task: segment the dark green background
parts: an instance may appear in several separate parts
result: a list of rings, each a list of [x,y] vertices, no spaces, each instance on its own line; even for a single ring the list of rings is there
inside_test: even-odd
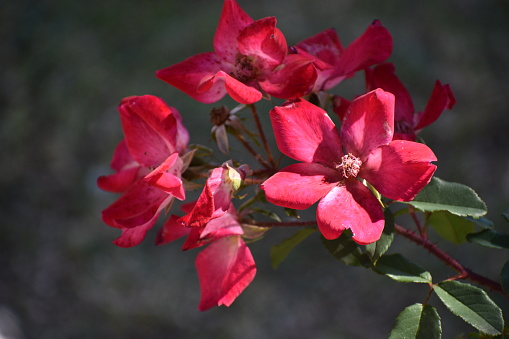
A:
[[[330,257],[321,246],[317,233],[310,237],[275,271],[271,268],[268,254],[271,246],[292,233],[276,230],[251,247],[258,265],[257,278],[231,307],[198,313],[199,288],[194,266],[195,251],[181,253],[179,244],[153,247],[154,231],[141,246],[123,250],[110,243],[119,233],[100,222],[100,211],[117,197],[98,190],[95,184],[97,176],[110,173],[109,163],[114,147],[122,136],[116,105],[125,95],[156,94],[181,111],[193,143],[209,143],[208,111],[214,106],[199,104],[153,76],[155,70],[166,67],[196,53],[212,50],[212,39],[222,5],[220,0],[110,1],[10,1],[0,0],[0,281],[0,333],[14,332],[10,338],[363,338],[386,338],[398,313],[413,303],[424,301],[427,286],[398,284],[364,269],[346,267]],[[446,180],[462,182],[474,188],[488,204],[497,229],[509,233],[509,227],[499,215],[509,206],[509,89],[509,6],[507,1],[453,0],[448,1],[288,0],[238,1],[254,19],[275,15],[290,45],[327,28],[335,27],[345,45],[361,34],[373,19],[380,19],[394,36],[394,52],[390,59],[412,94],[418,111],[423,109],[436,78],[450,84],[459,102],[422,135],[438,156],[438,176]],[[496,280],[503,263],[509,258],[508,252],[489,250],[468,243],[455,248],[436,237],[432,238],[468,266]],[[453,274],[424,251],[398,238],[394,250],[408,250],[413,260],[431,269],[437,281]],[[444,338],[452,338],[473,329],[438,305],[437,297],[432,297],[431,304],[437,306],[443,322]],[[349,97],[362,91],[362,78],[342,83],[335,91]],[[492,293],[493,298],[509,311],[503,298]]]

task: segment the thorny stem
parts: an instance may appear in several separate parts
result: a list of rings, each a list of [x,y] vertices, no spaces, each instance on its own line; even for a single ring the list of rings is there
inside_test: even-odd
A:
[[[246,149],[260,164],[268,169],[274,168],[268,162],[261,157],[261,155],[256,152],[242,135],[238,133],[234,133],[235,136]]]
[[[427,238],[427,236],[423,231],[421,224],[415,212],[415,210],[413,206],[409,205],[408,207],[409,211],[409,213],[411,217],[415,223],[421,237],[426,238]]]
[[[459,273],[459,274],[449,279],[450,280],[466,279],[485,286],[494,291],[496,291],[508,297],[509,297],[509,294],[505,293],[499,283],[474,272],[460,264],[459,262],[443,251],[425,237],[417,235],[413,232],[397,224],[395,226],[395,232],[426,249],[436,257],[454,270]]]
[[[265,150],[266,150],[268,161],[272,167],[273,168],[277,167],[276,166],[272,153],[267,140],[261,123],[255,106],[256,105],[253,104],[249,105],[250,108],[258,130]]]

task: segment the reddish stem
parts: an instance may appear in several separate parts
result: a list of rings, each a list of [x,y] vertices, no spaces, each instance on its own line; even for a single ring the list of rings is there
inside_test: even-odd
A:
[[[272,153],[267,140],[261,123],[255,106],[256,105],[252,104],[248,106],[250,107],[250,108],[258,130],[265,150],[266,150],[268,161],[272,166],[272,169],[276,167],[274,159],[272,155]]]
[[[293,222],[254,222],[248,223],[251,225],[263,227],[299,227],[314,226],[316,225],[316,221],[295,221]]]
[[[261,155],[256,152],[251,146],[248,142],[241,134],[235,133],[235,135],[240,142],[253,157],[263,166],[268,169],[272,169],[273,167],[265,160],[261,157]]]
[[[407,229],[399,225],[395,225],[395,231],[399,234],[426,249],[440,260],[460,274],[448,280],[466,279],[485,286],[494,291],[496,291],[504,295],[509,297],[509,295],[503,291],[501,285],[497,282],[473,272],[470,269],[466,268],[456,260],[432,243],[426,238],[422,237]]]

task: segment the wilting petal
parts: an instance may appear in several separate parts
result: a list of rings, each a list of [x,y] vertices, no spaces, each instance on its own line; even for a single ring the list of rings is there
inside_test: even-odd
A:
[[[178,153],[176,152],[170,156],[159,166],[153,171],[147,175],[144,179],[148,184],[165,192],[175,197],[180,200],[185,200],[185,193],[181,177],[183,162]]]
[[[381,63],[387,59],[392,52],[393,44],[392,38],[388,30],[381,25],[380,21],[375,20],[362,35],[350,44],[343,52],[338,62],[337,75],[345,75],[349,73],[364,69],[375,64]]]
[[[385,197],[396,200],[408,201],[414,198],[423,187],[428,184],[437,167],[430,162],[437,160],[435,155],[428,146],[416,142],[400,140],[396,140],[387,145],[381,146],[372,153],[364,164],[359,175],[365,179]]]
[[[233,236],[220,239],[210,244],[209,246],[199,253],[196,259],[196,266],[199,278],[201,293],[201,299],[199,305],[199,310],[203,311],[219,305],[230,306],[233,302],[247,286],[251,283],[256,273],[256,268],[254,260],[250,251],[240,236]]]
[[[156,77],[179,89],[196,100],[203,103],[213,103],[221,99],[227,93],[222,83],[212,83],[204,90],[199,91],[199,86],[203,83],[204,79],[207,79],[215,75],[221,68],[221,62],[217,55],[212,52],[208,52],[195,55],[181,62],[160,70],[156,71]]]
[[[224,3],[220,19],[214,37],[214,50],[221,58],[233,64],[238,52],[238,44],[237,39],[241,31],[247,26],[255,21],[244,11],[240,7],[234,0],[225,0]]]
[[[343,121],[340,133],[343,144],[347,153],[350,153],[364,161],[371,151],[382,145],[387,144],[392,140],[394,127],[394,97],[391,93],[378,89],[361,96],[353,100]]]
[[[343,155],[338,132],[333,122],[324,110],[304,100],[295,100],[275,108],[270,112],[270,116],[277,144],[280,151],[284,154],[296,160],[306,162],[319,162],[327,165],[330,167],[334,167],[334,161],[339,161]]]
[[[156,166],[163,162],[169,154],[175,152],[175,148],[177,128],[177,122],[170,108],[160,99],[155,96],[148,96],[126,98],[120,103],[119,110],[126,144],[130,154],[137,162],[145,167],[151,167]]]
[[[456,102],[456,100],[448,84],[443,85],[437,80],[434,87],[433,91],[429,100],[422,115],[417,117],[417,122],[414,128],[417,131],[429,125],[435,121],[442,113],[446,109],[452,109]]]
[[[242,104],[251,104],[261,100],[262,96],[261,92],[256,89],[241,82],[226,73],[222,71],[216,72],[216,74],[200,84],[198,91],[210,91],[209,87],[210,88],[214,88],[218,83],[225,87],[227,92],[232,98],[234,100]]]
[[[340,173],[332,169],[316,163],[298,163],[289,166],[279,171],[264,182],[261,187],[265,192],[267,200],[272,203],[279,206],[297,209],[305,209],[311,206],[333,188],[341,178]]]
[[[287,46],[285,38],[280,30],[276,28],[276,19],[273,17],[268,17],[263,19],[257,20],[242,30],[238,38],[238,49],[241,54],[247,56],[254,56],[257,60],[256,66],[257,66],[263,69],[272,69],[283,61],[287,52]]]
[[[320,200],[317,210],[317,221],[319,229],[324,237],[330,240],[338,238],[345,229],[351,229],[353,236],[353,240],[360,244],[368,244],[377,241],[380,237],[384,227],[384,215],[380,203],[367,187],[357,180],[353,179],[345,181],[345,185],[336,186],[324,197]]]
[[[317,73],[313,62],[314,61],[299,54],[288,54],[282,64],[278,66],[268,74],[266,80],[262,81],[259,81],[259,84],[265,92],[277,98],[290,99],[298,98],[303,96],[311,91],[315,83],[317,77]]]
[[[395,110],[394,119],[396,122],[400,121],[404,121],[408,126],[412,127],[413,125],[415,111],[413,102],[409,92],[400,80],[395,73],[395,66],[391,63],[383,63],[371,69],[366,69],[366,81],[368,90],[373,90],[380,88],[395,95]]]

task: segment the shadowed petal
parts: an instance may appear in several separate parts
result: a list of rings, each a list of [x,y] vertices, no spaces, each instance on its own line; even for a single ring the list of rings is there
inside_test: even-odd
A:
[[[169,219],[165,222],[163,226],[158,232],[157,236],[155,240],[155,245],[162,245],[170,242],[180,238],[189,234],[191,229],[182,225],[183,224],[177,221],[180,217],[176,215],[171,215]]]
[[[364,164],[359,175],[365,179],[385,197],[396,200],[408,201],[414,198],[423,187],[428,184],[437,167],[430,162],[438,160],[430,148],[423,144],[410,141],[400,140],[396,140],[387,145],[382,146],[372,153]]]
[[[279,206],[297,209],[305,209],[311,206],[333,188],[341,178],[340,174],[336,171],[332,169],[316,163],[297,163],[289,166],[279,171],[264,182],[261,187],[265,192],[268,201]]]
[[[393,44],[392,38],[388,30],[381,25],[380,21],[375,20],[362,35],[350,44],[343,52],[338,63],[337,75],[345,75],[349,73],[364,69],[375,64],[381,63],[387,59],[392,52]]]
[[[234,78],[223,71],[219,71],[213,76],[207,79],[200,84],[197,91],[210,91],[210,88],[215,88],[219,84],[225,87],[227,92],[232,98],[234,100],[242,104],[251,104],[261,100],[262,96],[261,92],[255,88],[247,85]]]
[[[117,200],[102,212],[102,218],[105,223],[113,227],[135,227],[146,223],[160,210],[165,203],[173,198],[166,193],[156,188],[150,186],[145,182],[140,180],[134,184]]]
[[[284,154],[296,160],[304,162],[319,162],[333,168],[333,161],[339,161],[343,154],[338,132],[333,122],[324,110],[304,100],[295,100],[274,108],[270,113],[270,116],[277,144],[280,151]]]
[[[282,64],[278,66],[271,72],[267,76],[266,80],[259,82],[260,86],[269,94],[277,98],[292,99],[301,97],[310,92],[314,86],[317,76],[317,72],[312,59],[311,59],[299,54],[288,54]]]
[[[219,305],[230,306],[233,302],[247,286],[251,283],[256,273],[256,268],[254,260],[250,251],[240,236],[233,236],[220,239],[210,244],[209,246],[199,253],[196,259],[196,266],[199,278],[201,293],[201,299],[199,305],[199,310],[203,311]]]
[[[143,225],[138,226],[133,228],[123,228],[121,236],[114,240],[113,243],[117,246],[125,248],[132,247],[137,245],[141,243],[144,239],[149,230],[153,227],[159,215],[155,215],[153,218]]]
[[[413,102],[409,92],[400,80],[395,73],[395,66],[391,63],[383,63],[372,69],[366,69],[366,81],[368,90],[373,90],[380,88],[395,95],[395,108],[394,121],[405,121],[406,124],[411,127],[413,126],[414,116],[415,111]]]
[[[317,221],[319,229],[324,237],[330,240],[338,238],[345,229],[351,229],[353,236],[353,240],[362,245],[372,243],[379,239],[384,227],[384,215],[380,203],[367,187],[357,180],[346,180],[344,185],[334,187],[327,195],[320,200],[317,210]]]
[[[382,145],[387,144],[392,140],[394,127],[394,98],[393,94],[377,89],[361,96],[352,101],[349,106],[342,125],[340,135],[347,154],[350,153],[364,161],[371,151]]]
[[[195,55],[181,62],[160,70],[156,71],[156,77],[179,89],[196,100],[203,103],[213,103],[221,99],[226,93],[224,86],[220,83],[211,84],[205,89],[199,90],[199,86],[203,83],[204,79],[207,79],[215,75],[221,68],[221,64],[220,60],[216,54],[212,52],[208,52]]]
[[[436,121],[445,109],[452,109],[456,102],[456,100],[448,84],[443,85],[437,80],[430,98],[426,106],[424,111],[421,115],[417,117],[417,123],[415,126],[416,131],[421,129],[427,126]]]

